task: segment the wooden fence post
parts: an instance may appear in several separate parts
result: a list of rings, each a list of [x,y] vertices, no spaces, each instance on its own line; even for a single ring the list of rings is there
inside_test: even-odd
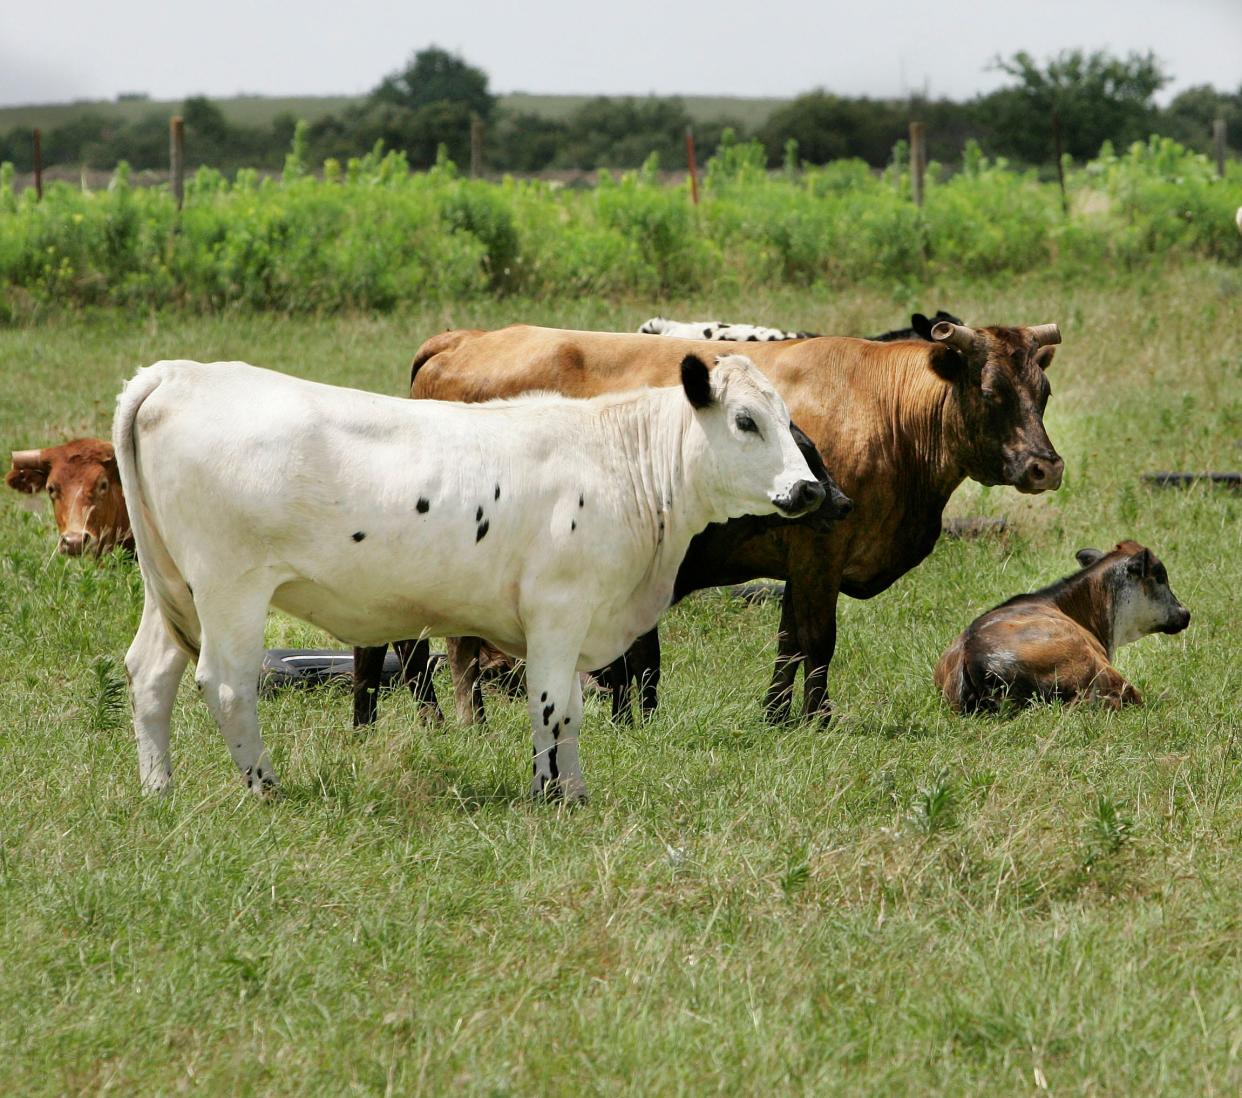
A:
[[[1216,118],[1213,124],[1213,137],[1218,173],[1222,178],[1225,174],[1226,146],[1226,120],[1222,118]]]
[[[41,128],[33,128],[33,154],[35,187],[37,200],[41,201],[43,194],[43,174]]]
[[[922,207],[924,198],[924,176],[926,165],[925,138],[926,126],[921,122],[911,122],[909,126],[910,144],[910,161],[912,196],[916,205]]]
[[[690,177],[692,202],[696,207],[699,203],[699,192],[694,138],[692,128],[687,125],[686,132],[686,143],[689,177]]]
[[[477,113],[472,113],[470,124],[470,174],[472,178],[479,178],[483,175],[484,167],[483,152],[485,128],[483,120]]]
[[[182,208],[184,196],[184,125],[182,116],[173,116],[170,120],[170,171],[172,189],[178,211]]]
[[[1065,180],[1063,161],[1063,148],[1061,124],[1058,111],[1054,109],[1051,116],[1058,178],[1061,195],[1061,201],[1064,215],[1068,216],[1069,208]]]

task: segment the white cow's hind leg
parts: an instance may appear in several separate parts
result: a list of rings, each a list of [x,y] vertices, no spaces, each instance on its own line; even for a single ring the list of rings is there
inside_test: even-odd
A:
[[[195,592],[195,603],[202,628],[202,650],[196,673],[196,682],[224,738],[234,761],[251,791],[261,795],[277,787],[277,776],[260,734],[257,713],[258,681],[262,659],[264,623],[271,590],[242,589],[239,585],[220,595]]]
[[[176,644],[167,631],[149,587],[145,592],[141,623],[124,660],[130,685],[141,785],[145,793],[160,793],[169,786],[172,772],[169,750],[171,713],[182,674],[189,658]]]
[[[587,800],[587,790],[581,769],[578,744],[583,712],[581,684],[576,668],[578,645],[567,646],[562,636],[549,643],[528,635],[528,655],[526,669],[528,707],[533,730],[534,750],[532,796],[579,802]]]

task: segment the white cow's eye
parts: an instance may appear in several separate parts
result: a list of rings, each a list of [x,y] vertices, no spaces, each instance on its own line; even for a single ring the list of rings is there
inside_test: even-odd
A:
[[[758,433],[758,428],[751,416],[745,413],[740,413],[736,418],[735,422],[738,429],[743,432],[749,432]]]

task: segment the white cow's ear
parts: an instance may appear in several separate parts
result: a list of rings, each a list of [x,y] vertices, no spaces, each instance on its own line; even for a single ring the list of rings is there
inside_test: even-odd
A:
[[[1086,568],[1096,563],[1106,555],[1103,551],[1091,548],[1083,548],[1076,552],[1075,557],[1081,567]]]
[[[686,355],[681,364],[682,385],[687,398],[691,405],[697,409],[705,409],[714,403],[708,367],[700,358],[694,355]]]

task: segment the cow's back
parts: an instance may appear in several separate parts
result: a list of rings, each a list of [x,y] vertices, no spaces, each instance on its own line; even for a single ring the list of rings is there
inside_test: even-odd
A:
[[[411,395],[422,399],[486,400],[544,389],[580,398],[641,387],[679,385],[681,360],[692,353],[712,365],[723,352],[719,342],[622,333],[589,332],[516,325],[491,331],[453,330],[427,339],[415,356],[411,371]],[[818,432],[809,430],[803,421],[817,419],[819,410],[849,397],[852,371],[890,368],[898,347],[845,337],[820,337],[809,340],[781,343],[749,343],[736,346],[774,382],[788,405],[793,419],[819,444]],[[914,355],[926,355],[926,345],[909,344]]]
[[[411,397],[472,402],[515,396],[537,390],[583,398],[645,386],[678,385],[680,360],[693,350],[712,365],[721,347],[703,341],[661,340],[671,346],[654,355],[643,353],[653,349],[651,337],[634,336],[639,345],[611,344],[596,346],[596,337],[613,338],[610,334],[567,331],[519,325],[493,331],[455,330],[430,338],[416,354],[411,371]]]

